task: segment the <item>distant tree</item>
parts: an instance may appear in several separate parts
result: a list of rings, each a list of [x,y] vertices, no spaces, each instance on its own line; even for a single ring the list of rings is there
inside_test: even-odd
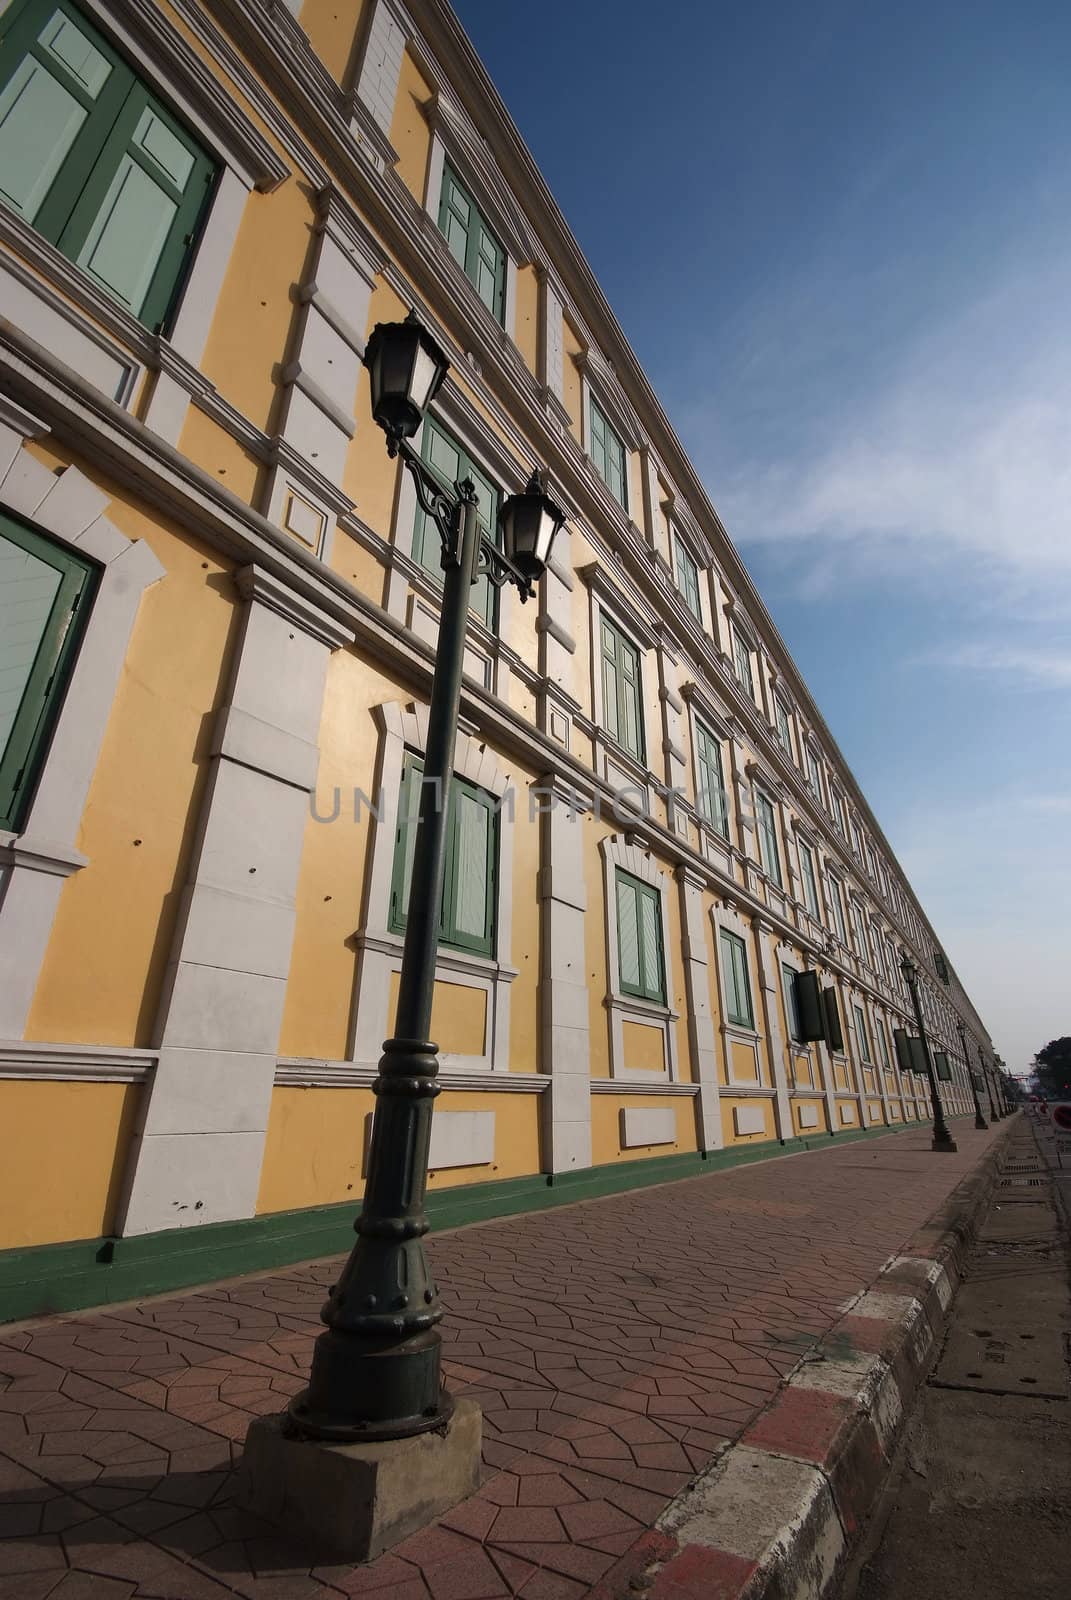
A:
[[[1071,1037],[1063,1037],[1051,1041],[1036,1054],[1033,1064],[1033,1074],[1040,1093],[1050,1100],[1071,1100]]]

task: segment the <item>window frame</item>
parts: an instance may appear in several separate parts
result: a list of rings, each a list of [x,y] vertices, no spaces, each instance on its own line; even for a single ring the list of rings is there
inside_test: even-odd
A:
[[[494,522],[492,526],[479,517],[480,527],[496,546],[500,544],[498,520],[504,492],[445,422],[430,413],[425,416],[421,429],[419,447],[422,461],[450,494],[455,491],[455,484],[471,474],[478,488],[483,487],[494,500]],[[438,532],[431,519],[415,498],[415,511],[410,544],[411,560],[442,590],[443,570],[438,559],[441,548]],[[473,586],[470,614],[491,632],[497,634],[499,621],[498,591],[483,574]],[[459,479],[449,483],[431,460],[430,453],[436,436],[457,453],[459,465]],[[428,561],[429,525],[431,529],[431,549],[436,558],[434,565]],[[475,603],[482,596],[482,607]]]
[[[691,552],[678,530],[674,528],[672,532],[675,580],[677,589],[682,598],[687,609],[699,625],[703,625],[703,616],[700,579],[700,565]],[[687,581],[682,580],[682,573],[687,574]]]
[[[600,606],[598,612],[598,661],[603,733],[633,759],[642,764],[646,763],[646,738],[643,695],[642,652],[627,632],[604,607]],[[627,723],[627,677],[621,673],[621,664],[627,660],[634,661],[634,678],[631,686],[635,697],[634,716],[636,731],[635,747],[622,736],[622,719]],[[615,675],[613,701],[613,728],[610,723],[610,698],[608,694],[607,671],[608,665],[612,666]],[[614,640],[614,650],[608,653],[606,647],[608,635]]]
[[[755,1016],[746,941],[740,934],[724,926],[719,928],[719,947],[722,958],[722,982],[725,1010],[725,1020],[729,1025],[755,1032]],[[740,982],[741,974],[743,979],[743,993],[746,1000],[746,1010],[742,1013],[734,1010],[740,999],[741,986]]]
[[[749,695],[751,701],[755,704],[755,690],[754,675],[751,658],[753,651],[753,647],[747,635],[734,623],[731,627],[735,675],[740,688]]]
[[[776,735],[780,746],[795,767],[796,762],[792,738],[790,710],[776,693],[774,697]]]
[[[19,832],[32,805],[40,775],[47,760],[51,738],[73,674],[99,582],[100,570],[96,563],[5,510],[0,510],[0,537],[40,563],[60,572],[59,581],[34,649],[34,658],[21,691],[11,728],[0,755],[0,831]]]
[[[842,896],[844,885],[832,870],[827,867],[826,874],[832,918],[834,925],[833,930],[844,947],[848,948],[849,943]]]
[[[498,797],[455,772],[450,785],[442,897],[439,910],[437,948],[495,958],[498,935],[498,890],[500,841]],[[460,813],[456,798],[459,794],[480,805],[488,813],[487,864],[485,883],[486,934],[481,938],[457,927]],[[405,935],[408,908],[402,906],[407,880],[411,873],[411,848],[405,849],[410,826],[415,831],[417,811],[409,807],[408,798],[415,774],[424,775],[424,757],[407,748],[403,760],[391,872],[387,929],[394,934]],[[422,788],[416,784],[417,806]]]
[[[857,1002],[853,1000],[852,1005],[857,1038],[860,1044],[860,1058],[862,1063],[868,1066],[875,1065],[871,1051],[864,1008]]]
[[[501,326],[505,327],[508,266],[508,251],[469,187],[461,178],[448,155],[444,155],[439,192],[436,224],[446,243],[448,251],[489,312]],[[480,287],[479,265],[489,265],[481,247],[486,243],[491,244],[495,253],[495,261],[491,268],[494,279],[494,305],[489,304]],[[448,220],[451,213],[465,233],[464,261],[460,259],[454,248],[444,220]],[[465,223],[451,203],[455,193],[465,201],[469,208],[469,222]]]
[[[798,839],[801,875],[804,891],[804,903],[809,913],[818,921],[822,922],[821,902],[818,887],[818,881],[815,865],[815,854],[812,846],[806,840]]]
[[[807,1049],[808,1043],[803,1037],[796,988],[797,969],[781,961],[782,992],[787,1032],[792,1045]]]
[[[728,840],[730,836],[728,793],[725,785],[722,740],[697,716],[694,723],[695,772],[696,809],[703,818],[723,839]],[[713,754],[716,771],[715,793],[718,797],[718,804],[713,809],[720,813],[716,815],[704,802],[704,796],[710,790],[708,749]]]
[[[808,786],[813,796],[820,804],[824,803],[823,799],[822,776],[822,764],[820,754],[808,738],[806,744],[808,775]]]
[[[611,421],[606,411],[589,387],[587,398],[587,453],[599,477],[609,492],[625,513],[629,512],[628,460],[629,452],[625,442]],[[620,494],[615,488],[611,480],[609,447],[612,442],[620,452]],[[597,449],[602,458],[602,466],[596,453]],[[596,429],[596,417],[599,425]],[[602,437],[596,437],[597,431]]]
[[[614,906],[617,923],[617,980],[620,993],[630,998],[644,1001],[664,1008],[667,1003],[666,966],[662,920],[661,892],[654,886],[643,881],[619,865],[614,866]],[[622,889],[634,894],[636,910],[638,983],[633,983],[625,979],[622,967]],[[655,947],[653,952],[648,951],[645,944],[640,906],[645,901],[651,905]],[[654,981],[650,981],[649,963],[654,969]]]
[[[10,56],[5,52],[1,92],[32,54],[43,30],[57,13],[66,16],[108,64],[108,75],[95,95],[65,79],[55,79],[87,114],[59,162],[31,219],[5,206],[5,211],[57,252],[98,293],[152,333],[172,332],[226,165],[204,137],[203,127],[190,127],[188,115],[176,114],[157,91],[156,80],[136,58],[132,61],[98,25],[97,15],[67,0],[18,0],[0,15],[0,35],[8,39]],[[142,169],[176,207],[136,309],[83,259],[126,160],[129,170]],[[190,173],[182,189],[168,180],[168,173],[136,141],[136,132],[149,111],[191,157]],[[51,57],[62,68],[62,58]]]
[[[767,875],[781,890],[784,886],[777,823],[776,806],[766,793],[757,787],[755,791],[756,811],[756,829],[759,841],[760,864]]]

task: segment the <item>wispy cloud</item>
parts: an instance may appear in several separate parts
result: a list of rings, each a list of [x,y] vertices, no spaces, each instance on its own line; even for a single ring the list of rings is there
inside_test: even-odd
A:
[[[1062,649],[1011,645],[999,642],[983,643],[970,641],[928,652],[916,658],[918,665],[934,665],[971,672],[995,675],[1009,685],[1017,685],[1028,688],[1061,689],[1071,687],[1071,645]]]
[[[862,404],[854,383],[850,408],[831,403],[825,375],[822,386],[825,415],[808,419],[806,444],[787,435],[785,456],[719,468],[714,492],[730,531],[743,545],[775,541],[806,547],[826,572],[858,577],[860,569],[931,575],[934,568],[954,559],[966,583],[993,593],[994,584],[1007,584],[1003,602],[1026,609],[1041,589],[1048,607],[1063,615],[1071,606],[1071,334],[1063,314],[1068,273],[1018,271],[975,303],[918,334],[888,360]],[[806,377],[794,362],[801,405],[806,408]]]

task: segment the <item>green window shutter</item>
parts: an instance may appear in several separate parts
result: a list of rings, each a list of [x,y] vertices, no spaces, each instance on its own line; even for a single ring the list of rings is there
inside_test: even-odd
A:
[[[505,251],[477,205],[448,162],[444,162],[438,224],[452,254],[488,308],[500,323],[504,320],[506,263]]]
[[[782,703],[778,699],[775,710],[778,739],[783,749],[788,756],[793,759],[792,739],[788,714]]]
[[[913,1035],[908,1038],[913,1072],[917,1075],[923,1077],[927,1076],[927,1067],[926,1052],[921,1037]]]
[[[163,322],[178,283],[186,256],[193,239],[217,169],[197,144],[141,85],[133,86],[58,242],[60,248],[147,325],[158,326]]]
[[[790,1038],[797,1042],[803,1042],[805,1037],[803,1031],[797,993],[797,975],[796,970],[782,963],[782,986],[787,1025]]]
[[[728,837],[727,797],[724,785],[722,757],[720,743],[702,724],[696,724],[697,805],[703,815],[723,837]]]
[[[939,1081],[952,1082],[952,1077],[951,1065],[946,1051],[935,1051],[933,1058],[936,1075]]]
[[[435,419],[428,417],[424,422],[421,439],[421,456],[448,492],[455,492],[455,485],[469,476],[476,487],[481,531],[497,545],[498,538],[499,491],[456,440]],[[414,560],[441,585],[442,580],[441,545],[436,523],[418,505],[415,518],[412,550]],[[489,628],[494,628],[496,617],[494,591],[484,574],[472,587],[471,611]]]
[[[36,1],[11,6],[0,21],[0,198],[54,244],[84,186],[100,147],[134,82],[134,76],[105,41],[72,6]]]
[[[660,896],[654,888],[617,869],[615,876],[615,888],[618,940],[618,978],[622,993],[663,1004],[666,994]]]
[[[494,953],[497,898],[498,818],[495,798],[455,775],[451,783],[442,898],[440,908],[439,943],[443,946],[489,955]],[[394,851],[389,918],[390,929],[400,934],[405,930],[424,766],[421,758],[407,754],[403,768]]]
[[[720,931],[724,966],[724,982],[728,1022],[752,1029],[754,1022],[745,942],[738,936],[724,929]]]
[[[913,1070],[909,1036],[905,1029],[897,1028],[893,1032],[894,1047],[898,1065],[901,1072],[909,1072]]]
[[[891,1071],[891,1066],[885,1022],[879,1016],[876,1020],[876,1027],[881,1065],[884,1071]]]
[[[756,796],[759,822],[760,853],[764,870],[777,885],[781,887],[782,881],[775,816],[773,806],[766,796],[760,793]]]
[[[839,1006],[836,989],[830,985],[823,992],[823,1000],[826,1024],[826,1038],[832,1050],[837,1053],[844,1053],[844,1043]]]
[[[627,509],[627,494],[624,445],[594,398],[589,398],[589,453],[598,473],[622,508]]]
[[[738,632],[734,629],[734,656],[738,680],[741,686],[750,697],[754,700],[754,687],[751,662],[751,651],[747,640]]]
[[[0,828],[15,831],[21,826],[62,699],[94,590],[96,569],[84,559],[7,516],[0,514]]]
[[[642,715],[640,659],[637,649],[606,616],[601,615],[600,646],[603,700],[603,724],[607,733],[638,760],[643,760],[645,752]]]
[[[805,902],[809,911],[816,919],[820,918],[820,911],[816,877],[812,852],[806,844],[800,842],[799,849],[801,872],[803,880]]]
[[[801,1039],[810,1042],[824,1040],[827,1036],[824,1005],[817,972],[809,970],[794,974],[794,987],[801,1030]]]
[[[155,99],[99,33],[66,0],[29,3],[11,6],[0,23],[0,198],[148,326],[160,327],[173,303],[217,169],[195,139]]]
[[[868,1063],[872,1062],[867,1029],[863,1010],[857,1003],[853,1007],[857,1035],[859,1042],[862,1061]]]
[[[699,568],[678,534],[674,534],[674,550],[678,587],[686,605],[698,622],[702,623],[702,612],[699,582]]]

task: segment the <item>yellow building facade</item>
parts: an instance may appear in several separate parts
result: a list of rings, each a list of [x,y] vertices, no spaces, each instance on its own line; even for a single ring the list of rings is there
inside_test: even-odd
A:
[[[9,0],[0,7],[0,730],[0,1312],[8,1317],[119,1298],[345,1248],[363,1177],[377,1057],[392,1024],[405,914],[407,821],[425,742],[441,583],[431,529],[371,418],[363,351],[373,325],[415,311],[450,356],[451,370],[416,443],[445,485],[471,474],[486,523],[543,463],[568,520],[533,605],[476,587],[469,630],[433,1027],[442,1062],[432,1141],[431,1219],[440,1225],[542,1206],[928,1120],[926,1079],[903,1067],[912,1020],[897,962],[906,947],[919,962],[930,1042],[948,1058],[947,1113],[974,1111],[957,1024],[988,1055],[992,1045],[510,118],[445,1]],[[805,1038],[816,995],[824,1038]]]

